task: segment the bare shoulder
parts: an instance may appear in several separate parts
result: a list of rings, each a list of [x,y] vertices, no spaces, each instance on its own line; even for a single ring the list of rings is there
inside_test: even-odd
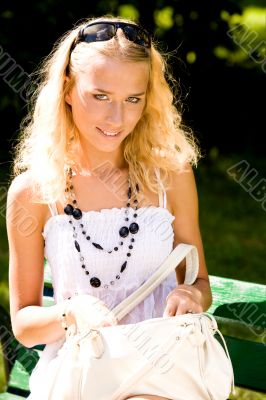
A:
[[[25,195],[29,195],[28,196],[32,194],[32,184],[33,184],[31,175],[29,171],[26,171],[17,176],[13,179],[9,188],[9,195],[16,196],[20,196],[24,197]]]
[[[13,226],[15,225],[20,227],[24,226],[24,228],[30,231],[33,227],[41,230],[42,228],[45,214],[46,206],[37,202],[34,200],[33,181],[30,172],[24,172],[13,179],[10,186],[8,190],[7,201],[7,209],[6,213],[7,221],[7,226],[11,221]]]
[[[180,213],[188,213],[192,216],[197,217],[198,211],[198,200],[196,184],[193,169],[190,164],[186,163],[181,171],[171,172],[170,177],[171,183],[171,187],[167,194],[168,199],[172,210],[175,215],[178,214],[180,217]]]

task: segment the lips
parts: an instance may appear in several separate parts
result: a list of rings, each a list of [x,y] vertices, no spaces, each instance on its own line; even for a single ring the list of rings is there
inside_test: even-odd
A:
[[[106,137],[113,138],[117,137],[117,135],[118,137],[120,133],[118,130],[117,132],[111,131],[103,130],[97,127],[97,129],[100,133]]]

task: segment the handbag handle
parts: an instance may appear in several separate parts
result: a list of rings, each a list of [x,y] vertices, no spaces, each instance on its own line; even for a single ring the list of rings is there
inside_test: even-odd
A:
[[[177,245],[174,249],[162,264],[148,280],[140,286],[137,290],[116,306],[112,310],[118,320],[120,320],[142,301],[174,270],[175,270],[182,260],[186,257],[186,270],[184,283],[190,285],[194,283],[197,277],[199,268],[199,261],[197,248],[195,246],[182,243]]]

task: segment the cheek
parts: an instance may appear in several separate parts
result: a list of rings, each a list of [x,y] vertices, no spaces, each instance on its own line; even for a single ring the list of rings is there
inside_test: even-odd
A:
[[[141,117],[143,112],[144,106],[135,107],[135,109],[133,105],[132,108],[127,109],[126,112],[127,120],[130,121],[135,124],[138,122]]]
[[[73,103],[72,110],[73,115],[75,122],[79,121],[90,120],[94,119],[101,114],[101,109],[94,104],[96,103],[87,99],[81,98],[82,99],[77,99],[77,101]]]

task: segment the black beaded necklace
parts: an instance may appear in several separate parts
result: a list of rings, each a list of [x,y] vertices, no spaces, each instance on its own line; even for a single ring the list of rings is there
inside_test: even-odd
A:
[[[70,217],[69,224],[72,226],[75,249],[78,251],[82,269],[86,275],[90,278],[90,285],[96,288],[102,286],[106,289],[115,284],[115,280],[103,284],[101,280],[96,276],[90,277],[90,273],[87,267],[81,247],[78,241],[78,237],[77,230],[80,229],[82,234],[91,245],[95,247],[97,250],[107,252],[105,253],[110,254],[114,251],[119,251],[124,244],[124,241],[120,241],[118,245],[113,248],[113,250],[106,250],[102,245],[91,240],[91,235],[87,233],[86,229],[82,221],[82,211],[77,206],[77,201],[75,197],[74,188],[72,182],[73,173],[71,168],[67,172],[66,196],[67,204],[64,209],[65,214]],[[128,238],[129,242],[127,255],[128,259],[131,255],[131,251],[133,247],[132,243],[136,240],[131,236],[136,234],[139,230],[139,225],[135,222],[131,222],[129,226],[122,226],[119,230],[119,236],[123,238]],[[125,210],[125,221],[129,224],[129,219],[128,215],[131,204],[132,191],[130,179],[128,179],[128,186],[129,184],[127,195],[128,199],[127,206]],[[127,260],[121,265],[119,273],[116,274],[116,280],[120,279],[121,275],[127,267]],[[138,215],[136,212],[138,208],[138,201],[136,197],[134,201],[135,207],[133,216],[136,220]],[[136,192],[139,193],[139,187],[136,183]]]

